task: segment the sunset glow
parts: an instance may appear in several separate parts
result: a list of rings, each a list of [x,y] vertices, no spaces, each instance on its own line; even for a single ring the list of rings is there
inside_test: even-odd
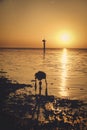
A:
[[[38,48],[42,48],[42,40],[44,37],[47,41],[46,46],[48,48],[59,48],[63,47],[78,48],[87,48],[87,36],[86,38],[87,30],[87,0],[50,0],[31,0],[27,1],[21,0],[1,0],[0,3],[0,47],[13,47]]]
[[[86,130],[87,124],[87,0],[0,0],[0,126],[1,130],[64,130]]]

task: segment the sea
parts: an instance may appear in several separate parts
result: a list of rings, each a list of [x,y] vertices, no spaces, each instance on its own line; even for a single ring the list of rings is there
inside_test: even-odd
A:
[[[1,77],[2,75],[7,77],[13,82],[19,83],[22,84],[30,84],[33,86],[32,89],[32,93],[34,93],[35,79],[35,73],[39,72],[37,71],[42,71],[46,73],[47,86],[48,90],[48,94],[56,96],[60,98],[66,98],[79,99],[87,101],[87,49],[69,49],[65,48],[61,49],[46,49],[45,53],[43,50],[44,49],[34,49],[26,48],[28,49],[22,48],[18,49],[18,48],[11,49],[7,48],[9,49],[0,49],[0,73]],[[42,79],[42,93],[44,96],[46,86],[45,81],[46,80]],[[37,85],[39,89],[39,82],[37,79]]]

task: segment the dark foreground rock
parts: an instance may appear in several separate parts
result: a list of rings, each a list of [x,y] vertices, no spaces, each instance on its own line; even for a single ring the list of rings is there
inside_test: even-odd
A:
[[[13,83],[8,79],[4,77],[1,77],[0,80],[0,130],[87,130],[87,104],[83,102],[78,100],[64,99],[59,98],[51,95],[47,96],[41,95],[33,95],[31,91],[29,89],[33,86],[23,84]]]

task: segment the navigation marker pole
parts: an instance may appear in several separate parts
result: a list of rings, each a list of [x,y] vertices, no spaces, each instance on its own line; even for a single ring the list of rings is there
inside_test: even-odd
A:
[[[46,40],[44,39],[42,40],[43,44],[43,50],[45,54],[46,44]]]

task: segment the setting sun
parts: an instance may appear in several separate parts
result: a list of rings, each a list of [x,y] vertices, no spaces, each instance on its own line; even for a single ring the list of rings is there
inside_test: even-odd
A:
[[[56,35],[56,40],[57,42],[56,42],[58,45],[60,45],[60,47],[66,48],[69,47],[70,48],[74,44],[75,36],[74,36],[74,32],[72,32],[72,31],[67,29],[66,30],[59,31],[59,33],[57,33],[57,35]],[[66,31],[67,30],[67,31]]]
[[[59,35],[59,39],[60,43],[65,44],[71,44],[72,40],[73,42],[73,37],[72,39],[73,35],[70,30],[67,31],[63,30],[65,31],[61,31]]]
[[[70,41],[70,35],[66,33],[65,33],[61,35],[60,39],[62,42],[66,42]]]

